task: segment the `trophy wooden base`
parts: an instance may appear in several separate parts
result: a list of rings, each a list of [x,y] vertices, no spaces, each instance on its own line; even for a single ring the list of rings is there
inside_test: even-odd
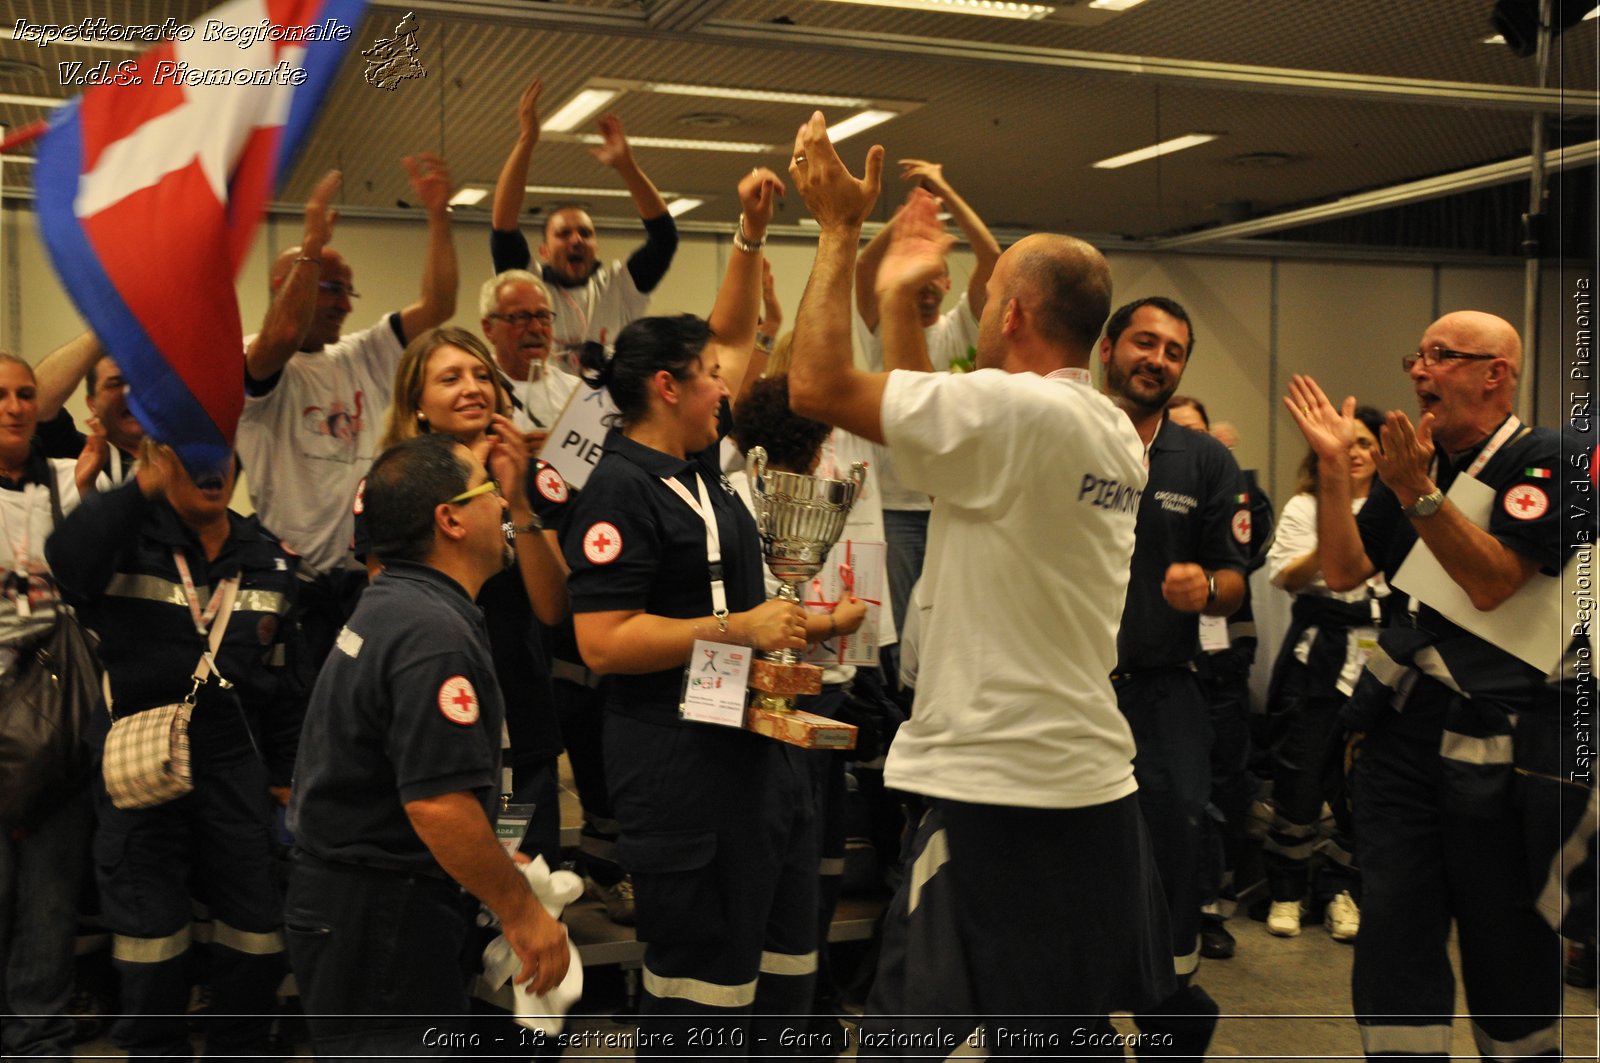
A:
[[[772,709],[752,706],[746,710],[745,729],[806,749],[835,749],[846,750],[856,748],[857,727],[804,711]]]
[[[776,698],[792,698],[797,695],[808,694],[813,695],[821,693],[822,681],[822,669],[815,665],[804,663],[781,663],[757,656],[752,661],[749,676],[749,685],[751,689]]]

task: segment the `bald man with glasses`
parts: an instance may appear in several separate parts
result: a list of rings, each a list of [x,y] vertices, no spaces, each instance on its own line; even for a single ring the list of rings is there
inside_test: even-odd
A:
[[[1342,720],[1361,739],[1350,787],[1363,873],[1362,920],[1354,964],[1353,1001],[1367,1055],[1448,1055],[1455,985],[1446,943],[1454,922],[1476,1045],[1485,1059],[1559,1054],[1562,974],[1555,924],[1567,909],[1561,846],[1585,847],[1574,831],[1591,792],[1571,781],[1563,728],[1564,682],[1502,649],[1504,640],[1472,633],[1447,616],[1441,592],[1404,581],[1419,597],[1409,611],[1391,595],[1388,619]],[[1377,482],[1359,515],[1352,515],[1347,465],[1355,399],[1336,408],[1310,377],[1294,377],[1285,403],[1317,456],[1319,559],[1329,588],[1348,591],[1380,570],[1391,582],[1410,552],[1425,545],[1492,634],[1497,610],[1540,573],[1558,576],[1571,550],[1561,532],[1560,485],[1567,477],[1558,433],[1522,424],[1512,411],[1523,358],[1516,329],[1493,314],[1461,310],[1436,320],[1401,362],[1416,392],[1419,421],[1392,410],[1382,428]],[[1456,485],[1468,477],[1493,494],[1487,522],[1481,527],[1458,506]],[[1464,622],[1478,623],[1459,608],[1450,611]]]

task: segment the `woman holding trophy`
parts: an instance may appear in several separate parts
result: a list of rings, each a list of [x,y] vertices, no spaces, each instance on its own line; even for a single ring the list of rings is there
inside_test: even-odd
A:
[[[577,639],[588,667],[611,677],[604,726],[606,771],[619,825],[618,860],[634,876],[637,934],[645,944],[639,1056],[745,1056],[760,1044],[775,1045],[785,1017],[808,1011],[817,959],[814,914],[818,862],[805,751],[740,729],[685,721],[679,711],[697,641],[762,650],[804,648],[805,612],[793,603],[765,599],[762,552],[755,522],[719,472],[718,448],[752,356],[762,280],[761,247],[782,183],[770,170],[756,169],[738,184],[743,215],[710,321],[687,316],[643,318],[622,329],[610,358],[592,346],[585,352],[585,378],[592,387],[606,389],[619,412],[597,466],[573,507],[565,539]]]

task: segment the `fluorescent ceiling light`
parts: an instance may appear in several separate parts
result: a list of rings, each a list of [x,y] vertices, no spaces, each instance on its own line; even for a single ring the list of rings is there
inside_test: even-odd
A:
[[[631,146],[689,150],[721,151],[756,154],[765,154],[777,150],[774,145],[751,142],[641,136],[630,135],[628,139]],[[603,138],[596,134],[586,134],[576,138],[583,143],[597,145],[603,143]]]
[[[1143,0],[1091,0],[1088,6],[1093,9],[1106,10],[1117,12],[1125,11],[1145,1]]]
[[[898,116],[900,112],[883,110],[866,110],[853,115],[830,127],[828,133],[830,141],[836,144],[847,138],[883,123]]]
[[[1217,139],[1218,134],[1200,133],[1191,133],[1139,149],[1101,160],[1092,164],[1093,168],[1114,169],[1151,159],[1203,144]]]
[[[152,42],[136,42],[109,40],[91,37],[74,39],[54,39],[49,42],[50,47],[69,47],[92,48],[130,52],[141,52],[153,46]],[[0,40],[17,40],[17,34],[13,28],[0,28]],[[24,43],[32,45],[38,43],[32,39]]]
[[[680,216],[702,205],[704,200],[696,198],[678,198],[671,201],[668,205],[669,214],[674,217]]]
[[[60,98],[0,93],[0,104],[28,106],[55,107],[64,104],[69,101]]]
[[[796,92],[775,91],[717,86],[651,82],[641,86],[642,90],[653,93],[711,98],[721,98],[778,103],[793,103],[825,107],[843,107],[856,108],[869,106],[872,101],[860,98]]]
[[[865,6],[875,6],[947,13],[953,13],[1026,20],[1039,20],[1054,12],[1055,6],[1040,4],[1005,2],[1001,0],[833,0],[833,2],[850,3]]]
[[[613,188],[566,186],[526,185],[525,191],[531,193],[561,195],[575,197],[628,197],[632,194],[624,188]]]
[[[1481,43],[1492,45],[1505,44],[1506,40],[1504,36],[1497,33],[1483,39]]]
[[[1584,21],[1593,20],[1600,16],[1600,6],[1597,6],[1589,11],[1582,19]]]
[[[604,108],[621,94],[619,90],[607,88],[584,88],[541,124],[542,129],[558,132],[566,132],[575,129]]]
[[[475,206],[488,196],[488,190],[482,187],[464,186],[453,195],[448,202],[453,206]]]
[[[0,163],[7,164],[32,164],[36,163],[36,158],[32,156],[18,155],[0,155]]]

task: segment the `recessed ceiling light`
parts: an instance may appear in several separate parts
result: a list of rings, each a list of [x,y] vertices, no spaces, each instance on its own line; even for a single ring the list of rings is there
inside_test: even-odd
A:
[[[1200,145],[1217,139],[1218,134],[1204,133],[1191,133],[1139,149],[1101,160],[1092,164],[1093,168],[1110,169],[1119,168]]]
[[[604,108],[621,94],[619,90],[607,88],[584,88],[541,124],[542,129],[558,132],[566,132],[575,129]]]
[[[704,201],[701,199],[684,197],[675,199],[668,203],[669,214],[674,217],[680,216],[702,205]]]
[[[629,135],[629,145],[636,146],[688,150],[721,151],[756,154],[770,153],[776,150],[775,145],[747,142],[641,136]],[[586,134],[576,138],[582,143],[597,145],[603,143],[603,138],[595,134]]]
[[[1124,11],[1141,4],[1145,0],[1091,0],[1088,7],[1096,9],[1118,12]]]
[[[865,6],[872,6],[1028,20],[1041,20],[1054,12],[1055,6],[1039,4],[1003,2],[1003,0],[832,0],[832,2],[849,3]]]
[[[451,206],[475,206],[488,196],[488,189],[481,187],[463,186],[448,201]]]
[[[1481,43],[1490,45],[1505,44],[1506,40],[1503,35],[1497,33],[1482,39]]]
[[[722,98],[775,103],[793,103],[821,107],[868,107],[872,101],[859,98],[798,92],[751,89],[720,86],[651,82],[639,86],[642,91],[661,94],[690,96],[706,98]]]
[[[847,138],[883,123],[898,116],[900,112],[874,109],[860,112],[828,128],[828,134],[830,141],[836,144]]]

